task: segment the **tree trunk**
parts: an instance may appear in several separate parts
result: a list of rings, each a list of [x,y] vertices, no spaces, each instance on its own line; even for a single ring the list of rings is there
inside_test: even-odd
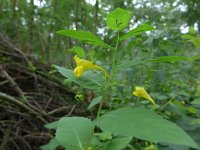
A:
[[[28,25],[29,23],[28,27],[29,25],[29,39],[31,43],[33,40],[33,29],[34,15],[34,0],[31,0],[30,4],[31,8],[30,6],[31,10],[30,9],[31,12],[30,13],[29,20]]]
[[[75,0],[75,5],[74,9],[75,17],[75,27],[77,31],[78,29],[78,17],[79,13],[78,15],[79,11],[78,9],[79,7],[79,0]]]
[[[94,27],[94,33],[97,33],[98,19],[98,14],[99,4],[98,0],[96,0],[95,7],[95,14]]]
[[[16,14],[16,9],[15,11],[16,5],[16,0],[11,0],[12,4],[12,8],[13,20],[15,20]]]

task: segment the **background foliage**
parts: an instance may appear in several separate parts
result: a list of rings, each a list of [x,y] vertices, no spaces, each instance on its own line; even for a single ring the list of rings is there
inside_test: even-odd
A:
[[[65,65],[69,68],[73,68],[74,64],[72,57],[74,55],[73,46],[79,44],[90,54],[85,56],[100,65],[109,70],[110,68],[110,61],[111,56],[108,50],[99,46],[93,46],[68,38],[56,34],[57,30],[69,29],[89,31],[95,33],[107,43],[114,46],[116,39],[116,34],[106,27],[106,14],[114,10],[118,7],[129,10],[131,18],[128,29],[132,29],[140,25],[145,23],[153,25],[155,30],[121,42],[119,46],[120,52],[116,55],[117,60],[116,64],[122,63],[126,64],[118,67],[116,79],[121,83],[114,91],[121,91],[112,93],[113,109],[121,105],[128,104],[135,100],[131,94],[135,85],[143,85],[150,89],[152,97],[161,105],[160,111],[164,113],[166,118],[176,123],[189,133],[196,142],[200,145],[200,139],[199,135],[200,131],[200,73],[199,69],[200,61],[200,37],[199,33],[200,29],[200,2],[197,0],[173,0],[169,1],[163,0],[118,0],[112,1],[104,0],[73,0],[75,1],[67,0],[0,0],[0,32],[10,37],[17,47],[23,51],[26,55],[31,55],[44,64],[50,64],[52,63]],[[154,59],[161,56],[182,56],[184,59],[176,59],[176,57],[158,60]],[[139,65],[139,60],[149,60],[150,63]],[[171,145],[171,149],[180,149],[182,148]],[[126,31],[120,31],[120,35],[124,34]]]

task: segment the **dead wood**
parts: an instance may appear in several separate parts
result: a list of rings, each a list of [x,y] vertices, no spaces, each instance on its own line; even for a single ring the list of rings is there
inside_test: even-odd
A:
[[[43,64],[38,60],[28,55],[24,54],[21,50],[14,46],[10,39],[1,34],[0,35],[0,149],[17,150],[17,149],[24,150],[38,150],[40,146],[47,143],[53,136],[54,132],[49,130],[44,127],[45,124],[56,120],[63,116],[78,115],[88,115],[81,106],[76,104],[74,98],[75,95],[74,92],[62,85],[62,79],[58,73],[51,74],[48,72],[52,70],[51,64]]]

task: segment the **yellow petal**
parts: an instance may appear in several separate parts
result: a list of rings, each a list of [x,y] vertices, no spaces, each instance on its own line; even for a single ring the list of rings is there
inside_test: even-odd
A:
[[[74,57],[74,59],[77,65],[79,65],[81,60],[76,54]]]
[[[76,61],[77,66],[74,70],[74,75],[78,77],[79,77],[87,70],[93,69],[97,69],[103,71],[105,73],[105,77],[107,75],[105,70],[99,66],[92,63],[92,62],[82,59],[80,59],[76,54],[74,57],[75,63]]]
[[[85,70],[94,69],[95,69],[95,65],[91,62],[86,60],[81,60],[81,64],[84,68]]]
[[[140,87],[136,86],[135,89],[135,91],[133,91],[133,95],[137,96],[138,97],[142,97],[148,100],[153,104],[155,104],[154,100],[153,100],[144,88],[145,87]]]
[[[75,63],[76,61],[77,66],[81,66],[85,69],[83,70],[86,70],[94,68],[94,64],[92,62],[82,59],[80,59],[76,54],[74,57]]]
[[[84,68],[81,66],[77,66],[74,70],[74,75],[78,77],[82,76],[84,72]]]

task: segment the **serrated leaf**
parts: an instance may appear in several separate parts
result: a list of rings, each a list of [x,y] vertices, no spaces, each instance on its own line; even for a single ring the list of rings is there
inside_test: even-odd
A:
[[[93,73],[92,71],[86,71],[83,76],[82,76],[78,78],[75,76],[74,75],[73,70],[67,69],[66,68],[54,65],[54,66],[61,74],[69,79],[69,80],[74,82],[84,88],[91,89],[98,89],[103,86],[104,82],[105,82],[103,78],[100,74]]]
[[[68,36],[72,38],[77,39],[84,42],[95,45],[99,45],[104,47],[114,49],[111,46],[103,42],[99,37],[94,34],[90,32],[83,31],[69,30],[62,30],[55,32],[57,33],[64,36]]]
[[[56,132],[56,138],[62,145],[62,146],[66,147],[67,150],[77,150],[86,149],[91,139],[93,133],[94,127],[91,121],[91,120],[88,119],[83,117],[64,117],[59,120],[58,125]]]
[[[147,31],[151,31],[154,30],[154,27],[150,25],[146,24],[142,24],[144,25],[139,26],[134,29],[130,31],[124,35],[120,37],[120,40],[122,40],[133,37],[134,36],[135,36]]]
[[[162,142],[176,144],[184,145],[189,146],[195,148],[199,148],[198,146],[188,134],[182,129],[172,122],[169,121],[164,119],[160,116],[153,112],[153,111],[142,108],[131,108],[125,107],[110,112],[104,115],[103,115],[94,121],[95,124],[99,127],[105,132],[105,131],[124,136],[133,136],[137,138],[153,142]]]
[[[148,60],[146,61],[151,62],[169,62],[182,61],[189,60],[189,58],[184,56],[162,56],[160,57]]]
[[[113,140],[106,143],[104,150],[121,150],[127,146],[130,141],[131,141],[132,137],[119,137],[115,139],[113,139]]]
[[[82,58],[85,57],[85,50],[82,48],[78,46],[75,46],[67,50],[70,51],[68,52],[74,53],[80,57]]]
[[[113,30],[121,30],[128,26],[128,24],[130,20],[130,12],[126,10],[119,8],[118,8],[112,12],[109,13],[106,18],[106,22],[108,27]]]

